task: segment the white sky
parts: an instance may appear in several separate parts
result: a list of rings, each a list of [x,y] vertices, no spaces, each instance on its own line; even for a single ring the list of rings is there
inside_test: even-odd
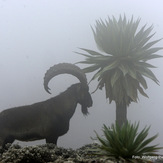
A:
[[[125,14],[129,19],[133,14],[135,19],[140,18],[143,25],[146,23],[154,26],[153,32],[156,32],[154,39],[163,38],[163,12],[162,8],[163,4],[163,0],[122,0],[124,1],[116,0],[44,0],[0,0],[0,74],[1,78],[0,83],[0,111],[12,107],[31,104],[37,102],[45,100],[63,91],[73,83],[77,81],[68,76],[62,76],[55,79],[49,84],[52,89],[52,95],[48,95],[44,90],[43,85],[43,80],[44,74],[49,67],[60,62],[68,62],[73,63],[85,59],[72,51],[79,51],[78,47],[80,47],[97,50],[90,26],[94,26],[96,20],[100,18],[105,19],[109,16],[113,15],[118,18],[120,14]],[[109,125],[115,121],[115,107],[114,103],[110,105],[106,100],[104,91],[98,91],[92,95],[94,102],[94,106],[90,109],[90,115],[85,118],[81,112],[80,106],[78,106],[76,112],[71,120],[69,132],[64,136],[59,138],[58,146],[77,148],[85,144],[93,142],[90,138],[95,136],[94,131],[95,130],[102,135],[101,128],[103,124]],[[158,143],[163,147],[163,129],[162,125],[163,121],[163,78],[162,74],[163,66],[163,59],[156,59],[151,62],[159,68],[153,70],[160,82],[160,87],[153,82],[147,79],[149,88],[146,92],[149,96],[149,99],[145,98],[140,95],[140,99],[139,103],[131,104],[128,110],[128,119],[134,122],[139,120],[141,129],[146,125],[151,125],[150,137],[159,132],[159,136],[154,144]],[[93,91],[97,83],[93,81],[89,89]],[[161,41],[156,46],[163,46],[163,41]],[[163,51],[160,51],[158,54],[162,55]],[[91,74],[87,76],[90,80]]]

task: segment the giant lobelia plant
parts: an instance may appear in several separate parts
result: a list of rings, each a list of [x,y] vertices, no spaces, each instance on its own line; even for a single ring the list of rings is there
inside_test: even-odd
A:
[[[125,14],[124,17],[120,16],[118,20],[114,17],[112,19],[108,16],[108,20],[96,20],[95,30],[92,26],[95,41],[98,48],[101,52],[97,52],[93,50],[82,48],[80,49],[87,53],[76,52],[86,57],[84,61],[78,62],[83,64],[87,64],[91,65],[83,69],[85,73],[94,72],[95,73],[91,80],[98,79],[98,84],[96,90],[99,89],[105,88],[106,96],[109,100],[109,102],[115,101],[116,105],[116,120],[119,125],[122,125],[127,119],[127,108],[131,102],[137,102],[138,98],[138,92],[144,96],[148,97],[144,90],[148,88],[147,83],[145,77],[151,79],[158,85],[158,81],[151,69],[156,67],[151,64],[146,62],[150,60],[161,57],[160,55],[156,54],[159,50],[163,49],[163,47],[152,47],[162,39],[154,40],[150,41],[155,33],[151,33],[154,26],[150,26],[144,25],[143,27],[139,27],[140,19],[134,21],[133,17],[129,20],[127,20]]]

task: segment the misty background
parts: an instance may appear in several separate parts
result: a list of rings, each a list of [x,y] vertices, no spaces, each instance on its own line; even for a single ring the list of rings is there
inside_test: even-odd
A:
[[[43,78],[46,71],[55,64],[65,62],[74,63],[85,59],[84,57],[74,53],[74,51],[80,52],[79,47],[98,51],[92,34],[91,26],[94,27],[96,20],[101,18],[103,20],[112,15],[119,19],[120,13],[123,17],[124,13],[129,20],[133,14],[135,20],[141,18],[140,26],[147,24],[147,28],[153,23],[153,33],[157,32],[153,38],[155,40],[163,37],[163,12],[162,8],[163,4],[163,0],[148,1],[150,0],[125,0],[121,1],[117,0],[55,0],[16,0],[12,1],[8,0],[0,0],[0,88],[0,111],[9,108],[23,105],[27,105],[42,101],[52,97],[67,89],[72,84],[79,81],[70,75],[60,75],[51,80],[49,86],[51,89],[52,94],[50,95],[45,92],[43,85]],[[70,122],[70,128],[67,134],[59,138],[58,145],[67,148],[78,148],[86,144],[93,142],[90,137],[95,137],[94,129],[100,135],[102,135],[102,128],[103,124],[110,125],[115,122],[115,103],[110,103],[106,100],[104,90],[99,90],[92,94],[93,102],[93,107],[89,108],[90,114],[86,117],[82,116],[80,104],[78,106],[75,113]],[[145,92],[149,95],[149,99],[139,95],[139,102],[131,104],[128,109],[128,118],[131,122],[140,121],[140,129],[150,125],[149,137],[159,133],[158,138],[152,143],[163,145],[163,72],[163,58],[151,60],[151,63],[158,68],[152,70],[160,82],[160,87],[152,81],[147,79],[148,88]],[[19,142],[19,144],[28,145],[46,143],[42,140],[28,143]],[[97,81],[93,81],[90,85],[90,92],[96,89]],[[156,46],[163,46],[163,41],[160,41]],[[88,82],[93,74],[87,74]],[[158,54],[163,55],[163,51],[159,51]],[[82,68],[85,65],[77,65]],[[159,152],[163,154],[163,150]]]

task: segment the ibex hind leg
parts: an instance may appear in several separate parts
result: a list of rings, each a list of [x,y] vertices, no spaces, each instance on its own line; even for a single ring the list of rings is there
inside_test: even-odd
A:
[[[7,149],[9,148],[9,146],[7,147],[6,145],[7,143],[11,143],[12,144],[14,140],[15,139],[11,139],[7,138],[9,139],[4,139],[0,138],[0,153],[2,153]]]
[[[2,146],[2,148],[6,148],[5,147],[7,143],[12,144],[13,143],[15,139],[12,137],[7,137],[7,138],[0,140],[0,146]]]
[[[0,139],[0,153],[4,152],[3,151],[3,145],[4,147],[3,143],[4,145],[4,141],[1,137]]]

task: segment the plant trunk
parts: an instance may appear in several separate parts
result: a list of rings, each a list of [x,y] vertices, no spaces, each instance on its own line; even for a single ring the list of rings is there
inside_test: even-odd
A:
[[[117,104],[116,102],[116,121],[121,128],[122,124],[127,122],[127,108],[126,104]]]

